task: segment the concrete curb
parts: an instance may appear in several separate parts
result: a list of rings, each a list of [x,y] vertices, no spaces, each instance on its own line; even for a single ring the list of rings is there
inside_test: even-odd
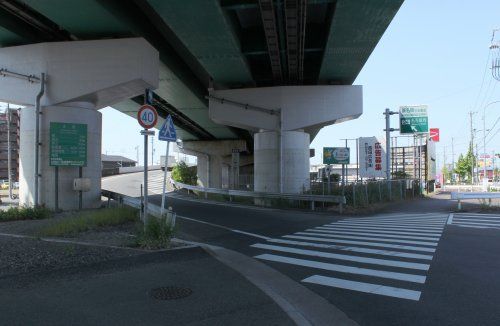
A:
[[[351,320],[346,314],[323,298],[300,284],[270,267],[254,259],[240,253],[220,247],[209,245],[190,242],[193,244],[198,244],[215,258],[227,266],[238,272],[253,284],[274,300],[297,325],[347,325],[351,326],[358,325],[355,321]]]

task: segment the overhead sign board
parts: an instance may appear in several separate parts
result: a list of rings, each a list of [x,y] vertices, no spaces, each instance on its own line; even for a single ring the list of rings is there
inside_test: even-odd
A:
[[[49,166],[87,166],[87,124],[50,122],[50,147]]]
[[[166,141],[175,142],[177,139],[175,127],[172,120],[171,115],[168,115],[163,124],[159,132],[158,137],[160,141]]]
[[[158,117],[156,110],[153,106],[146,104],[141,106],[138,112],[137,118],[139,123],[143,128],[148,129],[152,128],[156,125]]]
[[[440,138],[440,135],[439,128],[430,128],[429,131],[429,137],[435,142],[439,142]]]
[[[376,137],[360,137],[358,141],[359,147],[359,171],[360,177],[365,178],[381,178],[386,176],[386,168],[385,159],[383,159],[385,155],[385,147],[383,147],[383,142],[379,141]]]
[[[323,150],[323,164],[349,164],[350,156],[350,150],[349,148],[341,147],[324,147]]]
[[[399,111],[400,123],[400,134],[407,134],[424,133],[429,131],[428,124],[427,105],[420,105],[418,106],[401,106]]]

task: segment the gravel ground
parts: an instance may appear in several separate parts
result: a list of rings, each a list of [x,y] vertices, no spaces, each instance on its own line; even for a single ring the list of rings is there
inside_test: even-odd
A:
[[[95,247],[61,243],[54,243],[25,238],[15,238],[7,236],[0,236],[0,278],[10,275],[38,272],[45,272],[70,267],[76,267],[119,258],[129,257],[141,254],[140,251],[125,249],[118,249],[102,247]]]

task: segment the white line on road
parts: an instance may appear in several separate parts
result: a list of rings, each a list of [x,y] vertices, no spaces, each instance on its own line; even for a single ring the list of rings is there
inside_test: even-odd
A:
[[[492,214],[474,213],[457,213],[454,215],[461,216],[489,216],[495,218],[500,218],[500,215],[496,214]]]
[[[429,255],[411,253],[396,251],[391,251],[380,249],[374,249],[359,247],[347,246],[343,246],[331,244],[314,243],[310,242],[299,241],[280,239],[271,239],[267,241],[269,242],[283,244],[302,246],[309,247],[317,248],[338,250],[352,252],[364,253],[368,254],[381,255],[396,257],[408,258],[417,259],[428,260],[432,260],[433,256]]]
[[[379,241],[383,242],[403,243],[426,246],[433,246],[433,247],[437,246],[437,242],[412,241],[411,240],[399,239],[377,238],[366,236],[354,236],[340,235],[318,234],[307,232],[298,232],[294,234],[297,234],[311,236],[318,236],[332,238],[348,239],[361,240]]]
[[[450,213],[447,220],[447,224],[452,224],[453,219],[454,215],[453,213]]]
[[[192,218],[181,216],[178,215],[177,218],[191,221],[203,224],[209,225],[215,227],[224,229],[233,232],[243,234],[254,237],[267,240],[271,239],[272,238],[268,237],[239,230],[235,229],[232,229],[228,227],[208,222],[194,219]]]
[[[427,223],[429,222],[410,222],[412,223],[406,222],[379,222],[373,221],[367,222],[369,221],[363,222],[354,222],[340,221],[333,223],[335,224],[350,225],[386,225],[390,226],[392,225],[396,226],[400,226],[419,227],[417,226],[426,227],[439,227],[445,224],[446,220],[444,220],[437,223],[438,222]]]
[[[374,247],[389,248],[405,250],[417,251],[430,252],[434,253],[435,249],[434,248],[399,245],[373,242],[355,241],[335,239],[326,239],[314,237],[299,236],[291,235],[286,235],[285,238],[286,238],[315,241],[321,242],[336,243],[342,243],[347,244],[360,245]]]
[[[472,225],[485,226],[489,226],[500,227],[500,224],[483,223],[479,223],[464,221],[456,221],[456,219],[455,218],[455,222],[464,225]]]
[[[361,227],[375,229],[402,231],[406,231],[425,232],[437,232],[441,231],[444,227],[425,227],[403,226],[396,226],[375,224],[365,225],[360,225],[354,224],[350,225],[344,224],[331,224],[326,226],[327,227]]]
[[[428,271],[430,265],[426,264],[409,262],[370,258],[358,256],[354,256],[330,253],[326,252],[310,250],[279,246],[263,244],[258,243],[258,244],[251,245],[251,247],[276,251],[296,254],[309,256],[326,258],[349,261],[370,264],[386,266],[403,268],[421,270]]]
[[[328,277],[317,275],[315,275],[302,280],[303,282],[316,284],[333,287],[351,290],[361,292],[380,295],[419,301],[421,292],[412,290],[393,287],[380,285],[381,284],[375,284],[360,282],[345,280],[337,278]]]
[[[375,230],[374,233],[368,233],[352,231],[347,231],[343,230],[341,231],[314,229],[308,229],[307,232],[315,232],[331,234],[348,234],[366,236],[371,236],[384,237],[402,239],[424,240],[437,241],[439,240],[439,237],[423,237],[403,235],[394,235],[390,234],[378,233]]]
[[[388,230],[384,228],[359,227],[348,227],[344,226],[338,227],[324,226],[322,227],[317,227],[314,229],[331,230],[335,230],[342,231],[351,230],[359,232],[373,232],[390,234],[399,235],[412,235],[423,236],[438,237],[443,233],[440,231],[431,231],[425,232],[419,231],[418,233],[412,232],[408,232],[397,230]]]
[[[491,220],[476,218],[469,218],[455,217],[455,219],[454,220],[458,222],[463,221],[467,221],[485,223],[491,223],[495,224],[500,225],[500,220]]]
[[[270,261],[283,263],[301,266],[314,268],[351,274],[372,276],[376,277],[399,280],[417,283],[425,283],[426,276],[420,275],[400,273],[355,267],[307,260],[288,257],[270,254],[263,254],[253,257],[255,258]]]

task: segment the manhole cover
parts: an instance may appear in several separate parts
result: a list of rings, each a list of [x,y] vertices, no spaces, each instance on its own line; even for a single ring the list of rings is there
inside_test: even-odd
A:
[[[188,288],[170,286],[168,287],[161,287],[152,289],[150,293],[153,298],[159,300],[172,300],[184,298],[192,294],[192,290]]]

